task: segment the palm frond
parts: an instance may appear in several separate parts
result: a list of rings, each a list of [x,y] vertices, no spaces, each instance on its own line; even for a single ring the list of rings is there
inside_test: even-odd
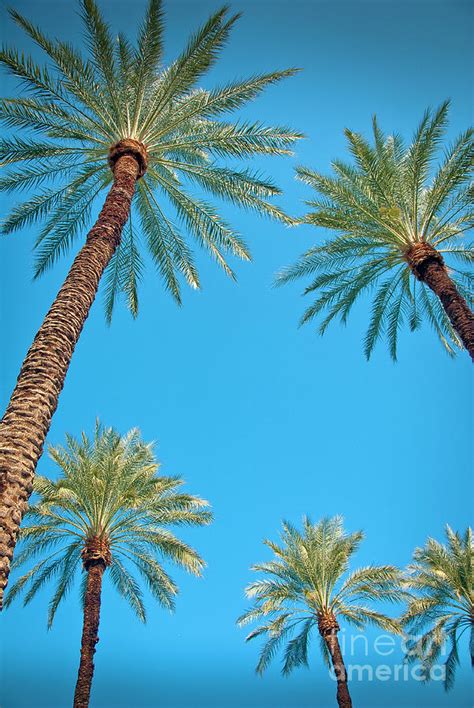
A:
[[[215,207],[187,192],[180,181],[182,177],[200,190],[289,225],[295,222],[271,201],[280,191],[271,181],[247,169],[231,169],[214,161],[220,157],[243,159],[259,154],[286,155],[301,134],[285,126],[264,125],[257,121],[221,121],[224,113],[238,110],[268,87],[295,73],[294,69],[259,74],[206,91],[197,84],[218,59],[239,16],[230,14],[226,6],[217,11],[192,35],[183,52],[167,67],[163,65],[164,25],[160,0],[149,0],[135,44],[120,33],[117,37],[104,19],[96,0],[80,0],[87,54],[58,39],[53,39],[13,8],[11,18],[45,54],[45,65],[10,48],[0,50],[0,64],[21,83],[25,95],[0,101],[0,121],[16,133],[0,140],[0,163],[12,167],[0,181],[0,190],[33,189],[26,203],[15,205],[3,222],[2,231],[6,234],[45,220],[37,243],[38,253],[35,274],[40,275],[69,250],[75,237],[90,228],[98,178],[105,188],[114,178],[108,164],[109,148],[120,140],[132,138],[147,147],[148,170],[142,179],[130,213],[134,229],[129,226],[107,271],[105,293],[106,318],[109,322],[120,294],[134,317],[138,310],[138,286],[145,261],[140,245],[147,246],[166,288],[180,304],[180,276],[194,289],[200,284],[187,236],[197,240],[230,277],[234,276],[227,254],[249,260],[249,251],[241,237],[220,217]]]
[[[447,691],[453,688],[456,668],[459,663],[459,639],[465,628],[471,630],[474,607],[472,592],[474,577],[474,547],[472,531],[469,527],[463,535],[455,532],[447,525],[446,530],[447,543],[443,544],[431,538],[427,540],[425,546],[415,549],[413,556],[414,561],[408,568],[405,584],[411,593],[407,606],[401,620],[414,638],[408,647],[409,653],[406,660],[420,662],[426,680],[430,679],[430,669],[442,654],[444,648],[449,644],[450,648],[445,664],[445,687]]]
[[[254,565],[253,570],[264,575],[247,586],[246,595],[254,604],[236,620],[240,626],[263,619],[264,623],[260,625],[247,636],[247,640],[266,634],[256,671],[261,674],[268,666],[283,642],[287,640],[282,669],[283,674],[287,676],[294,668],[308,664],[308,645],[313,627],[318,625],[320,617],[331,615],[337,623],[341,618],[363,630],[367,624],[374,624],[389,632],[402,633],[400,622],[374,609],[357,604],[360,600],[369,601],[386,600],[396,602],[406,596],[401,586],[402,576],[394,566],[372,566],[355,570],[342,580],[348,569],[350,559],[359,547],[363,537],[362,531],[349,534],[344,531],[342,518],[337,516],[314,523],[304,516],[301,531],[288,521],[283,522],[280,545],[266,539],[265,543],[274,553],[277,559]],[[321,645],[324,662],[329,661],[327,644],[321,634]]]
[[[406,254],[411,247],[424,241],[446,254],[472,265],[472,247],[463,245],[463,236],[474,224],[472,204],[472,174],[474,147],[472,128],[464,131],[448,149],[430,181],[433,166],[446,128],[449,102],[445,102],[435,111],[427,110],[408,148],[398,134],[385,136],[374,117],[372,143],[361,135],[349,130],[345,131],[354,164],[333,160],[333,175],[327,176],[307,167],[296,167],[297,177],[317,193],[316,199],[307,202],[311,210],[300,221],[335,232],[333,238],[306,251],[295,264],[284,269],[277,276],[275,284],[279,285],[310,276],[314,277],[304,292],[316,296],[301,318],[302,325],[325,313],[318,330],[322,335],[337,316],[345,322],[355,302],[364,291],[374,291],[371,316],[364,343],[365,357],[370,358],[377,341],[383,336],[387,339],[390,355],[396,361],[398,336],[405,322],[413,332],[426,320],[432,325],[446,350],[451,356],[461,344],[438,298],[422,282],[411,287],[411,273]],[[461,295],[471,304],[473,296],[472,282],[468,271],[455,272],[447,263],[449,275]]]
[[[54,578],[58,578],[49,606],[48,626],[52,625],[57,609],[71,588],[82,564],[82,552],[93,538],[105,539],[111,554],[110,567],[104,567],[118,592],[130,605],[141,621],[145,621],[146,617],[141,588],[130,569],[134,566],[160,604],[172,610],[178,588],[161,563],[170,561],[197,576],[202,574],[204,563],[196,550],[175,536],[168,527],[185,524],[196,526],[208,525],[213,518],[204,499],[177,491],[184,481],[179,478],[159,476],[152,446],[143,442],[137,428],[122,436],[110,428],[104,428],[97,422],[94,438],[89,438],[84,432],[79,440],[68,434],[66,447],[50,448],[50,457],[60,468],[61,474],[53,480],[37,475],[34,486],[38,501],[29,508],[21,534],[22,547],[16,558],[15,570],[34,558],[48,554],[12,584],[5,603],[7,607],[23,590],[25,604],[31,601],[40,589]]]

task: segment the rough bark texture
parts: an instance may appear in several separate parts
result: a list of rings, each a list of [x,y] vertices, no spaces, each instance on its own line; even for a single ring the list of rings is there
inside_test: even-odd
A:
[[[105,562],[101,560],[92,560],[85,563],[85,569],[87,573],[87,582],[84,606],[84,614],[80,663],[74,697],[74,708],[88,708],[94,669],[93,657],[96,650],[96,645],[99,640],[98,635],[100,616],[102,579],[106,566]]]
[[[100,279],[120,241],[122,229],[128,217],[136,182],[146,167],[146,154],[142,146],[136,147],[129,141],[122,141],[110,149],[110,163],[114,173],[114,181],[97,221],[87,237],[86,243],[77,256],[64,283],[43,322],[23,363],[16,385],[5,414],[0,424],[0,609],[8,577],[11,560],[21,520],[26,510],[36,469],[71,359],[76,344],[95,297]]]
[[[108,537],[100,537],[96,536],[88,539],[81,553],[82,560],[84,568],[87,569],[90,564],[94,562],[102,561],[107,568],[111,563],[111,556],[110,543]]]
[[[347,678],[347,674],[339,644],[337,634],[340,628],[334,615],[331,611],[326,613],[321,613],[318,617],[318,629],[325,642],[329,652],[337,681],[337,692],[336,697],[339,708],[352,708],[352,703],[348,688]]]
[[[474,316],[465,299],[461,296],[449,275],[441,254],[429,244],[421,242],[412,246],[406,255],[407,262],[415,276],[422,282],[427,284],[438,297],[454,329],[474,362]]]

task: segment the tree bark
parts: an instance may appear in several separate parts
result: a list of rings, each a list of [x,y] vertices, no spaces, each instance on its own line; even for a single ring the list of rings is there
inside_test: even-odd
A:
[[[454,329],[474,362],[474,314],[470,309],[466,301],[458,291],[454,283],[451,279],[441,254],[429,244],[422,242],[413,245],[407,254],[407,260],[415,276],[420,281],[427,284],[440,300],[447,315]]]
[[[332,629],[323,636],[329,651],[337,682],[337,692],[336,697],[339,708],[352,708],[352,703],[348,688],[347,678],[347,674],[339,644],[336,629]]]
[[[66,279],[44,320],[23,363],[16,385],[5,414],[0,424],[0,609],[3,601],[3,593],[7,584],[11,561],[21,520],[27,508],[27,502],[32,490],[34,475],[58,400],[75,346],[96,295],[100,279],[120,242],[122,230],[127,220],[137,180],[143,172],[143,166],[127,145],[128,152],[115,151],[111,164],[114,174],[114,180],[98,219],[88,235],[85,244],[75,259]]]
[[[102,579],[106,566],[103,560],[90,562],[86,569],[88,575],[85,595],[83,628],[81,646],[81,654],[77,680],[74,697],[73,708],[88,708],[94,669],[93,657],[96,650],[96,645],[99,640],[98,633],[100,617]]]

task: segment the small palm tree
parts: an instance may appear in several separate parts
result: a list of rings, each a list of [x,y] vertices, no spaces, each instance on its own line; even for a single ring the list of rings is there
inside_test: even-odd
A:
[[[81,0],[88,59],[66,42],[51,40],[14,9],[11,17],[48,56],[51,66],[42,67],[12,49],[0,50],[0,63],[27,88],[28,95],[1,101],[0,120],[10,128],[26,130],[25,138],[7,135],[0,143],[0,163],[19,166],[0,179],[0,188],[7,191],[31,188],[37,191],[29,200],[15,207],[3,223],[4,234],[43,221],[37,240],[36,276],[41,274],[59,258],[87,228],[98,200],[109,190],[101,212],[28,352],[0,428],[0,518],[0,606],[21,518],[25,511],[35,471],[74,349],[105,270],[107,318],[121,292],[134,316],[138,307],[137,286],[144,267],[138,244],[141,236],[166,287],[180,303],[180,276],[194,289],[201,285],[191,250],[174,218],[233,277],[226,254],[249,260],[249,250],[238,234],[220,217],[213,206],[189,193],[186,182],[256,212],[291,223],[291,219],[267,200],[280,192],[274,184],[253,172],[218,165],[216,157],[244,158],[258,154],[289,154],[289,146],[300,136],[287,128],[222,120],[222,115],[236,110],[259,95],[266,87],[294,73],[293,69],[258,75],[211,90],[196,89],[196,84],[217,59],[238,16],[229,17],[226,9],[219,10],[192,36],[186,50],[167,68],[162,65],[163,17],[159,0],[150,0],[135,49],[124,36],[113,37],[93,0]]]
[[[48,628],[52,624],[58,608],[71,588],[81,565],[83,570],[82,591],[84,617],[79,670],[74,698],[74,708],[88,707],[94,668],[93,658],[98,638],[103,576],[108,576],[120,595],[126,599],[140,620],[145,621],[146,616],[140,584],[131,571],[133,566],[146,583],[154,598],[164,607],[172,610],[178,588],[162,566],[161,559],[169,560],[196,575],[200,575],[204,564],[197,552],[165,527],[172,525],[201,525],[210,523],[211,517],[206,500],[179,491],[184,480],[156,475],[158,467],[151,445],[143,443],[136,428],[123,437],[112,429],[104,429],[98,424],[92,441],[83,433],[79,441],[68,435],[66,447],[50,447],[49,455],[60,468],[61,474],[55,482],[41,476],[36,477],[34,489],[38,496],[36,503],[30,507],[25,518],[29,521],[21,530],[22,551],[15,558],[13,567],[18,567],[38,556],[43,557],[13,584],[4,600],[6,607],[25,589],[24,605],[28,604],[46,582],[55,580],[55,588],[49,605]]]
[[[338,160],[332,163],[335,176],[329,177],[303,167],[297,169],[298,178],[313,187],[320,196],[307,204],[313,209],[301,221],[338,232],[336,237],[308,250],[295,264],[282,271],[277,277],[277,285],[308,275],[312,278],[304,294],[320,293],[303,315],[301,323],[307,323],[323,311],[327,313],[319,328],[322,334],[334,318],[339,317],[344,324],[353,305],[364,292],[373,292],[370,322],[365,339],[365,355],[369,358],[376,342],[383,333],[387,336],[391,357],[396,360],[398,331],[405,320],[412,331],[417,329],[424,318],[432,325],[448,352],[454,353],[452,345],[465,346],[474,360],[474,316],[469,308],[474,302],[474,276],[470,267],[474,261],[473,245],[465,242],[464,234],[474,223],[472,176],[474,149],[472,128],[467,130],[446,150],[443,159],[432,177],[432,167],[447,124],[448,103],[444,102],[435,113],[426,112],[408,148],[398,134],[385,136],[374,117],[373,125],[374,145],[370,144],[364,137],[349,130],[345,132],[356,165],[350,165]]]
[[[474,667],[474,546],[472,529],[468,528],[463,536],[446,526],[447,543],[443,544],[429,537],[425,546],[414,550],[414,562],[408,569],[407,585],[413,593],[402,621],[407,628],[411,638],[407,643],[407,661],[420,660],[425,681],[431,678],[431,670],[439,659],[445,647],[449,646],[449,652],[444,663],[445,671],[444,685],[447,691],[454,685],[456,667],[459,663],[459,643],[462,635],[467,631],[469,635],[471,665]]]
[[[358,569],[342,578],[347,572],[350,558],[363,539],[363,532],[348,534],[344,532],[342,517],[336,517],[313,524],[305,516],[302,533],[287,522],[283,523],[282,544],[278,545],[268,540],[263,541],[275,554],[275,560],[255,565],[252,569],[265,574],[265,578],[252,583],[246,589],[247,596],[255,600],[255,605],[238,619],[240,626],[261,618],[265,622],[247,636],[247,641],[264,634],[266,638],[256,670],[262,674],[283,642],[287,641],[282,672],[286,676],[296,667],[308,664],[308,642],[314,629],[319,632],[323,657],[329,667],[332,663],[337,680],[337,701],[339,706],[346,708],[351,706],[347,675],[337,635],[340,629],[339,621],[344,620],[360,630],[370,623],[391,632],[400,633],[400,627],[397,621],[360,603],[366,601],[399,601],[402,596],[399,571],[394,566],[371,566]]]

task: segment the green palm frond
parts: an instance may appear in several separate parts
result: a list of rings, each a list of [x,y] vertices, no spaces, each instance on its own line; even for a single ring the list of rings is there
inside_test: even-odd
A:
[[[285,651],[284,658],[284,662],[282,670],[283,675],[287,675],[291,673],[293,669],[302,666],[308,666],[308,644],[311,630],[314,628],[315,622],[313,618],[311,618],[304,621],[302,628],[299,634],[288,642]]]
[[[9,169],[0,180],[2,190],[32,189],[28,202],[14,206],[1,225],[5,234],[42,222],[35,272],[40,276],[73,246],[75,240],[91,226],[91,219],[113,176],[107,162],[109,146],[128,137],[146,145],[149,169],[140,181],[132,205],[131,221],[121,245],[106,272],[105,301],[106,317],[109,321],[121,295],[134,317],[138,310],[138,292],[144,264],[143,247],[147,248],[166,288],[175,300],[181,303],[181,281],[199,289],[200,282],[188,236],[194,238],[231,277],[235,277],[228,256],[249,260],[249,251],[239,235],[221,218],[215,207],[189,193],[191,187],[291,225],[295,222],[271,201],[281,192],[271,181],[247,169],[239,170],[214,161],[242,159],[261,154],[288,155],[301,134],[285,126],[268,126],[258,122],[229,121],[228,117],[273,84],[296,73],[293,69],[254,75],[248,79],[230,82],[212,90],[199,89],[198,83],[219,58],[239,15],[230,15],[227,6],[220,9],[193,34],[183,52],[167,67],[163,65],[163,14],[160,0],[150,0],[134,46],[120,33],[116,39],[94,0],[80,0],[87,50],[86,57],[66,43],[50,38],[16,10],[9,11],[12,19],[47,56],[44,66],[8,47],[0,50],[0,64],[21,83],[25,95],[0,101],[0,121],[13,132],[0,140],[0,163]]]
[[[136,580],[128,571],[124,564],[116,557],[114,557],[110,568],[110,576],[113,583],[120,595],[131,605],[138,617],[142,622],[146,622],[146,612],[142,597],[142,593],[139,585]]]
[[[304,516],[301,531],[288,522],[284,522],[279,545],[267,539],[264,544],[274,552],[275,559],[252,567],[264,576],[246,587],[246,595],[253,600],[252,606],[237,619],[239,627],[257,621],[265,622],[247,635],[247,641],[261,636],[265,638],[256,672],[263,673],[283,642],[287,642],[284,654],[282,673],[287,676],[294,668],[308,664],[308,643],[320,616],[330,614],[362,629],[372,623],[390,632],[401,633],[399,622],[369,607],[359,605],[360,601],[398,601],[406,595],[401,588],[401,573],[392,566],[372,566],[359,569],[347,574],[351,557],[357,550],[363,538],[362,532],[346,533],[343,526],[343,519],[337,516],[314,523]],[[323,660],[327,663],[329,659],[327,647],[323,640],[322,645]]]
[[[398,135],[384,136],[374,117],[372,143],[362,136],[349,130],[345,132],[354,165],[335,160],[332,164],[333,176],[327,176],[305,167],[297,167],[297,177],[317,193],[316,199],[306,202],[311,210],[299,221],[336,232],[335,236],[305,252],[295,264],[284,269],[276,277],[277,286],[308,276],[313,279],[303,292],[317,297],[306,310],[300,322],[305,323],[326,312],[318,331],[322,334],[334,319],[345,323],[353,304],[364,296],[371,299],[371,315],[364,346],[365,356],[369,359],[380,337],[387,338],[391,357],[396,361],[399,332],[406,323],[412,331],[418,329],[423,319],[432,326],[448,353],[452,355],[461,344],[437,298],[421,283],[417,283],[406,259],[407,250],[415,243],[427,242],[445,256],[451,279],[469,305],[474,297],[472,270],[463,273],[451,268],[451,262],[458,258],[471,267],[474,256],[474,246],[465,239],[474,222],[472,173],[474,152],[473,129],[466,130],[447,148],[436,169],[435,163],[446,128],[449,103],[445,102],[435,111],[426,112],[408,148]]]
[[[463,535],[446,526],[446,543],[441,543],[430,537],[424,547],[417,548],[414,553],[414,561],[409,567],[405,583],[411,594],[406,610],[403,616],[402,621],[411,637],[408,647],[407,661],[420,661],[424,678],[429,681],[431,668],[439,659],[445,647],[449,646],[449,652],[445,662],[445,689],[450,690],[454,684],[456,668],[459,663],[459,643],[464,631],[469,631],[471,664],[473,657],[472,637],[474,626],[474,544],[472,531],[470,526]]]
[[[112,259],[106,274],[104,291],[105,299],[105,312],[107,321],[110,323],[116,300],[122,293],[125,297],[127,305],[133,317],[138,315],[138,286],[142,278],[144,266],[139,247],[138,237],[131,215],[123,232],[121,242]]]
[[[344,605],[338,608],[339,615],[349,623],[355,626],[360,630],[364,629],[367,625],[373,625],[382,629],[387,632],[402,635],[403,633],[400,623],[397,619],[391,618],[382,613],[373,610],[364,606],[352,604],[348,606]]]
[[[185,524],[195,526],[209,524],[213,518],[204,499],[178,491],[184,482],[181,478],[157,476],[158,465],[151,445],[143,443],[136,428],[123,437],[112,429],[97,425],[94,436],[90,438],[83,433],[79,440],[67,435],[66,447],[50,447],[50,457],[61,470],[55,482],[39,475],[35,481],[36,502],[29,508],[21,534],[21,547],[15,559],[14,568],[18,569],[32,559],[42,559],[13,582],[5,602],[6,607],[20,594],[24,592],[24,603],[28,603],[46,583],[57,577],[48,612],[48,626],[52,625],[57,609],[71,588],[82,565],[81,552],[92,537],[106,539],[111,552],[111,564],[107,571],[116,589],[143,622],[146,618],[142,591],[134,569],[145,582],[153,596],[167,609],[173,609],[178,588],[162,565],[170,562],[197,576],[201,575],[205,563],[195,550],[172,533],[170,526]]]

